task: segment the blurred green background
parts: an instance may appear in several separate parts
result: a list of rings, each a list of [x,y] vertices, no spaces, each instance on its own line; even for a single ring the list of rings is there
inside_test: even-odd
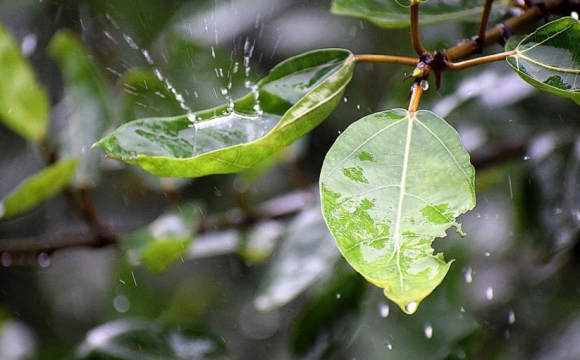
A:
[[[366,21],[330,14],[330,1],[315,0],[0,0],[0,22],[9,29],[50,97],[50,142],[62,157],[77,156],[83,160],[73,185],[90,191],[99,219],[122,238],[147,226],[174,205],[195,210],[188,224],[206,220],[209,224],[173,265],[159,275],[145,266],[130,241],[121,246],[75,247],[40,256],[2,254],[0,273],[0,359],[503,359],[580,359],[580,140],[580,112],[574,102],[532,90],[503,62],[443,75],[441,88],[426,91],[420,107],[438,113],[458,130],[476,168],[478,206],[460,219],[468,236],[462,239],[454,233],[435,242],[435,248],[455,260],[446,279],[423,303],[416,314],[408,317],[350,269],[340,257],[319,213],[315,187],[324,156],[338,134],[353,122],[369,113],[406,106],[410,83],[402,80],[413,68],[390,65],[359,64],[342,103],[325,122],[283,154],[276,165],[249,174],[205,177],[200,179],[159,179],[133,167],[104,159],[99,150],[89,150],[92,143],[126,121],[143,117],[176,115],[220,105],[247,93],[246,81],[255,82],[281,60],[315,48],[340,47],[359,53],[380,53],[413,56],[408,30],[383,30]],[[0,249],[7,244],[76,241],[92,231],[63,195],[59,195],[23,216],[0,222]],[[19,182],[45,166],[39,148],[0,125],[0,197],[10,192]],[[63,63],[47,47],[57,30],[68,29],[77,34],[98,77],[88,92],[79,91],[82,81],[63,78]],[[423,41],[429,49],[450,47],[475,33],[476,24],[451,24],[423,27]],[[268,209],[283,216],[223,229],[222,222],[236,223],[241,209]],[[485,52],[502,51],[497,45]]]

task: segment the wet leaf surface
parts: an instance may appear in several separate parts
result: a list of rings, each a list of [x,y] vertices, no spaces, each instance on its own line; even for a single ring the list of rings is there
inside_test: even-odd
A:
[[[461,234],[460,224],[455,221],[456,217],[475,206],[474,170],[469,161],[469,156],[462,146],[457,132],[442,119],[427,110],[411,114],[401,108],[367,116],[352,125],[341,135],[328,153],[323,166],[320,181],[323,215],[343,255],[352,266],[370,282],[384,289],[385,295],[396,303],[407,313],[415,312],[419,303],[442,281],[450,266],[443,258],[443,254],[434,255],[431,244],[435,237],[445,237],[447,229],[454,225]]]
[[[251,168],[304,135],[326,118],[338,103],[344,90],[352,75],[354,59],[351,53],[345,50],[331,49],[310,52],[285,61],[274,68],[267,77],[260,81],[250,94],[228,105],[192,114],[170,118],[141,119],[128,123],[97,143],[107,156],[140,166],[156,175],[178,177],[196,177],[210,174],[239,172]]]
[[[0,201],[0,219],[6,219],[14,217],[30,210],[49,198],[53,196],[65,188],[70,182],[78,164],[78,160],[69,160],[58,162],[29,177],[25,180],[14,190]]]
[[[333,0],[332,6],[332,10],[335,14],[353,16],[365,19],[385,28],[395,28],[408,27],[410,23],[410,14],[409,7],[412,1],[406,0]],[[434,0],[422,2],[420,6],[420,21],[422,25],[435,24],[450,21],[464,21],[475,22],[479,21],[482,13],[483,0],[474,1],[469,0],[440,1]],[[491,20],[496,19],[504,15],[507,11],[508,7],[501,3],[497,2],[492,9]]]
[[[506,50],[517,50],[516,54],[509,56],[506,60],[522,79],[540,90],[573,100],[580,105],[580,22],[574,18],[568,17],[553,21],[539,28],[534,32],[526,37],[514,47],[514,42],[508,42]]]
[[[21,53],[10,33],[5,27],[0,24],[0,121],[14,132],[29,140],[38,141],[45,135],[48,119],[48,99],[44,90],[36,80],[33,71],[27,61]]]

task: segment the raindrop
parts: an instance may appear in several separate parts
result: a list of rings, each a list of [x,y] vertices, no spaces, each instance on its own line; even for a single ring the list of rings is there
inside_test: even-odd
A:
[[[491,287],[487,287],[486,292],[486,296],[487,300],[492,300],[494,296],[493,288],[490,286]]]
[[[2,253],[2,254],[0,257],[0,262],[2,266],[7,267],[11,266],[12,264],[12,257],[10,253]]]
[[[473,271],[471,267],[469,267],[465,269],[464,277],[465,275],[465,281],[468,283],[472,283],[473,279],[472,274],[473,276]]]
[[[343,99],[344,103],[347,103],[348,101],[347,97],[344,97]]]
[[[530,158],[532,157],[525,155],[527,156],[524,156],[523,160],[524,158],[524,162],[525,161],[532,159]]]
[[[508,324],[514,324],[516,320],[515,314],[513,310],[510,310],[508,314]]]
[[[430,324],[426,324],[424,330],[425,337],[428,339],[431,339],[433,336],[433,328]]]
[[[390,310],[389,305],[385,303],[381,303],[379,307],[380,315],[381,317],[386,318],[389,316]]]
[[[574,11],[571,12],[571,17],[577,20],[579,19],[579,15],[578,12]]]
[[[130,308],[130,303],[129,299],[125,296],[123,295],[119,295],[115,297],[113,301],[113,305],[116,311],[120,312],[118,313],[123,313],[127,312]]]
[[[387,348],[388,350],[392,350],[393,348],[392,344],[387,340],[385,340],[384,344]]]
[[[409,302],[405,307],[406,312],[411,314],[417,311],[418,306],[417,302]]]
[[[49,266],[50,266],[52,260],[51,256],[47,253],[46,252],[42,252],[38,255],[37,259],[38,265],[41,267],[45,268]]]
[[[138,50],[139,48],[135,41],[129,36],[125,34],[123,34],[123,36],[128,45],[134,50]]]
[[[341,295],[342,294],[338,293],[336,295],[336,299],[340,299]]]
[[[420,85],[422,89],[426,91],[427,90],[429,89],[429,82],[427,80],[423,79],[422,81],[421,79]]]
[[[484,251],[484,256],[489,257],[491,256],[491,253],[487,251],[485,253]]]

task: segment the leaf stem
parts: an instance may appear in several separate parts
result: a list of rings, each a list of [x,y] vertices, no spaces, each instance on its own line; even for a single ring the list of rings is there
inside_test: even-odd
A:
[[[413,116],[415,112],[417,112],[421,97],[423,93],[423,89],[419,82],[414,82],[411,89],[411,96],[410,103],[408,108],[408,112],[412,114]]]
[[[462,70],[470,67],[492,62],[499,61],[503,60],[509,56],[513,55],[517,52],[515,50],[509,51],[490,55],[455,63],[447,63],[446,70]]]
[[[478,34],[476,40],[477,43],[479,47],[479,52],[481,52],[483,48],[483,43],[485,36],[488,22],[491,11],[493,0],[486,0],[485,2],[483,11],[481,19],[479,25]]]
[[[354,55],[356,63],[368,62],[373,63],[382,63],[397,64],[415,66],[419,63],[419,59],[407,57],[386,55],[368,54],[364,54],[360,55]]]
[[[417,55],[421,56],[428,52],[424,47],[421,41],[419,23],[419,0],[413,0],[411,5],[410,12],[410,25],[411,39],[413,47]]]

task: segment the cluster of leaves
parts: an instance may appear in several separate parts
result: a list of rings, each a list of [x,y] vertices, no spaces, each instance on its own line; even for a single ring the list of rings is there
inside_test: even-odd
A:
[[[174,100],[177,94],[165,77],[149,70],[133,70],[123,75],[119,82],[141,98],[137,101],[124,99],[121,109],[111,106],[112,95],[79,38],[69,30],[56,33],[47,48],[60,67],[66,85],[62,102],[52,110],[52,117],[62,116],[68,123],[58,137],[50,137],[48,97],[6,28],[0,28],[0,63],[12,65],[0,67],[0,118],[6,127],[45,150],[49,166],[26,179],[0,201],[0,220],[21,216],[71,184],[80,189],[90,188],[100,177],[101,154],[87,149],[93,143],[109,157],[135,164],[156,175],[167,177],[192,177],[248,171],[260,171],[325,120],[340,103],[356,69],[357,58],[350,50],[334,49],[315,50],[284,60],[259,81],[243,84],[249,94],[208,110],[190,111],[183,101]],[[455,218],[476,206],[474,169],[455,129],[432,111],[396,109],[372,114],[353,123],[337,140],[326,156],[320,176],[321,213],[315,206],[302,211],[285,230],[289,234],[256,297],[255,306],[262,310],[278,310],[321,279],[332,279],[300,317],[293,342],[296,355],[326,357],[343,336],[350,315],[356,312],[364,295],[364,282],[341,264],[325,222],[348,263],[368,281],[384,289],[384,294],[408,313],[416,312],[419,303],[439,285],[451,268],[441,253],[433,254],[432,241],[453,225],[463,234]],[[574,18],[562,18],[544,25],[526,37],[513,39],[506,45],[508,63],[523,79],[539,89],[580,103],[578,77],[580,23]],[[221,341],[212,336],[129,320],[94,329],[76,351],[78,359],[129,358],[148,350],[154,358],[222,358],[226,352]],[[145,228],[123,237],[119,244],[131,260],[159,274],[184,257],[203,256],[203,239],[194,239],[204,211],[202,205],[182,203],[177,211],[167,211]],[[333,1],[333,12],[360,17],[388,28],[409,26],[409,1]],[[432,0],[421,5],[421,24],[432,24],[450,21],[479,21],[483,1],[450,3]],[[271,256],[273,240],[282,232],[275,224],[272,232],[259,228],[232,247],[249,263],[259,263]],[[163,115],[186,114],[168,117],[152,117],[137,104],[145,99],[162,110]],[[514,8],[502,2],[493,6],[491,19],[500,19]],[[165,191],[182,185],[178,180],[147,178]],[[101,140],[105,132],[134,117],[140,118],[122,125]],[[132,48],[136,41],[126,36],[127,44]]]

